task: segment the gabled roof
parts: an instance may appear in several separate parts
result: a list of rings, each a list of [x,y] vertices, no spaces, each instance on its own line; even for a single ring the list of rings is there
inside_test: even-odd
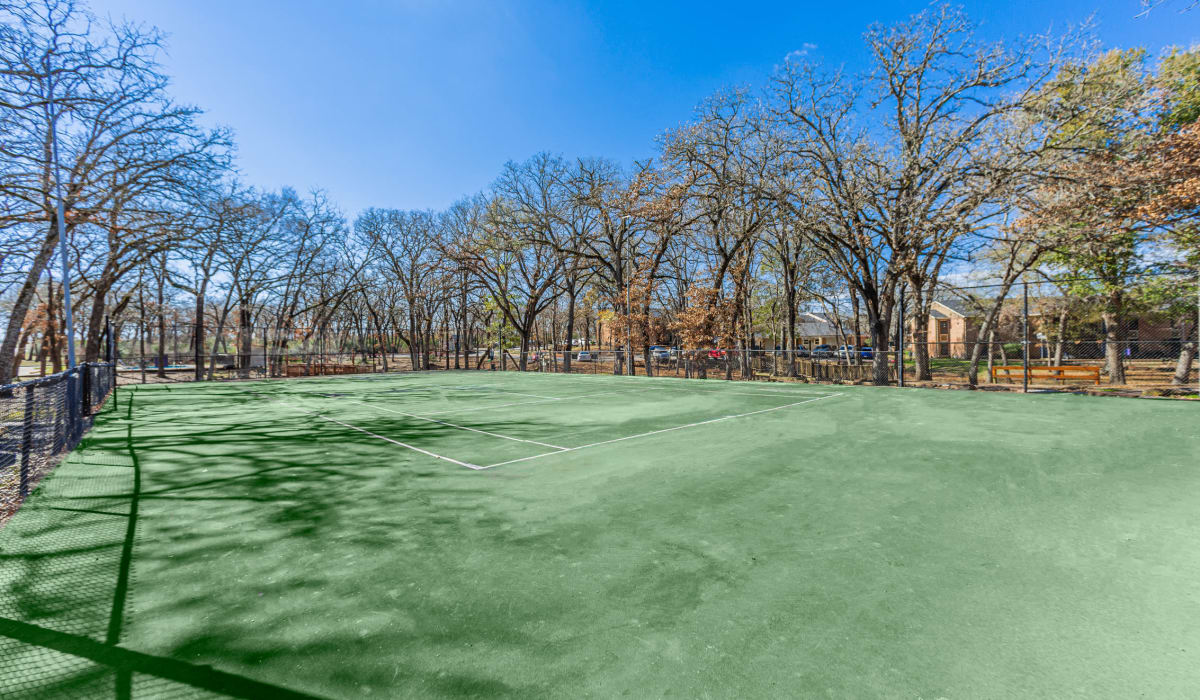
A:
[[[827,315],[803,311],[798,314],[797,323],[797,335],[808,337],[832,337],[838,335],[837,325]],[[854,334],[848,326],[844,326],[844,334]]]
[[[799,322],[797,325],[797,335],[808,337],[831,337],[837,335],[836,326],[830,323],[816,322]]]
[[[977,305],[958,298],[945,298],[947,299],[933,301],[931,307],[931,311],[939,311],[947,316],[944,317],[954,316],[961,318],[975,317],[981,315],[981,313]]]

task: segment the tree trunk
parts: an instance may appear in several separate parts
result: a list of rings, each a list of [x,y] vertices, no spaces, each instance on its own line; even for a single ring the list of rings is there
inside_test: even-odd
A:
[[[915,333],[918,340],[914,344],[914,375],[917,381],[932,381],[931,355],[929,345],[929,309],[922,309],[923,303],[914,304],[915,318]]]
[[[9,383],[15,373],[16,366],[9,361],[14,357],[18,339],[36,291],[36,287],[53,253],[58,240],[56,225],[52,224],[49,232],[26,274],[25,280],[13,303],[9,313],[9,319],[3,342],[0,346],[0,385]]]
[[[1111,311],[1103,311],[1101,316],[1105,325],[1105,352],[1106,370],[1109,375],[1109,383],[1115,385],[1122,385],[1126,383],[1125,368],[1123,362],[1122,354],[1124,343],[1124,335],[1118,321],[1118,315]]]
[[[48,275],[47,280],[48,293],[47,306],[47,333],[49,340],[48,348],[52,367],[52,373],[57,374],[62,370],[62,364],[60,356],[60,349],[57,312],[58,308],[55,298],[52,276]]]
[[[786,376],[793,378],[797,376],[796,357],[797,350],[796,333],[797,306],[795,288],[794,284],[789,284],[786,294],[786,298],[788,306],[785,332],[786,370]]]
[[[47,373],[48,338],[44,333],[39,346],[38,358],[39,366],[39,377],[45,377]]]
[[[238,370],[240,378],[248,378],[250,374],[250,366],[252,359],[252,342],[253,338],[252,315],[249,304],[244,301],[239,304]]]
[[[95,285],[87,327],[84,354],[84,361],[89,362],[97,362],[100,358],[101,346],[106,308],[106,295],[112,283],[107,269]]]
[[[994,363],[994,330],[989,329],[987,336],[987,341],[988,345],[987,354],[988,383],[994,383],[994,375],[993,371]],[[977,374],[973,372],[972,375]]]
[[[1054,366],[1061,366],[1064,359],[1066,339],[1065,338],[1069,314],[1068,309],[1065,305],[1060,311],[1057,322],[1057,341],[1055,345],[1054,356]]]
[[[23,328],[17,344],[17,351],[14,356],[12,365],[14,369],[14,379],[19,380],[20,365],[25,355],[25,351],[28,345],[28,341],[33,332],[32,326]]]
[[[223,309],[219,317],[214,331],[214,335],[207,373],[207,380],[212,381],[214,377],[215,367],[217,361],[218,345],[221,341],[221,337],[224,324],[227,318],[228,309]]]
[[[1190,334],[1186,333],[1187,325],[1182,323],[1183,336],[1192,338],[1181,343],[1180,352],[1172,381],[1173,385],[1180,386],[1188,383],[1191,365],[1197,353],[1197,342],[1194,338],[1200,329],[1200,324],[1193,326]]]
[[[887,353],[880,350],[887,347],[889,340],[890,308],[878,313],[869,307],[868,316],[873,351],[872,356],[872,382],[877,385],[885,385],[889,383],[889,366]],[[855,356],[861,356],[860,352],[856,352]]]
[[[576,311],[576,294],[573,288],[568,295],[568,300],[567,315],[565,333],[565,346],[566,350],[563,357],[563,372],[567,374],[571,373],[571,364],[573,345],[575,317]]]

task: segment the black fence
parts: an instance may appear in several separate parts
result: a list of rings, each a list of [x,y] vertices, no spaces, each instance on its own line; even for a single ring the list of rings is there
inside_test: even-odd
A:
[[[116,376],[114,363],[84,363],[73,369],[30,381],[0,386],[0,524],[7,520],[43,477],[47,475],[64,455],[77,445],[92,423],[93,416],[103,407],[115,388]]]
[[[886,347],[873,347],[865,308],[853,299],[832,298],[804,301],[791,329],[778,305],[756,320],[753,333],[723,347],[681,348],[668,312],[647,347],[635,347],[627,358],[620,335],[607,326],[581,336],[576,326],[571,344],[545,341],[568,336],[564,328],[537,331],[524,357],[510,344],[501,352],[492,333],[467,333],[462,341],[447,330],[429,334],[413,350],[389,328],[373,335],[364,323],[331,324],[328,328],[280,330],[265,326],[196,328],[186,323],[123,324],[114,337],[118,377],[122,383],[257,379],[448,369],[671,376],[689,378],[907,384],[991,388],[1052,388],[1166,396],[1196,396],[1200,377],[1200,283],[1192,274],[1142,274],[1117,282],[1088,278],[1030,277],[1012,284],[938,284],[928,289],[897,291],[888,325]]]
[[[417,353],[410,353],[398,350],[386,352],[368,348],[318,352],[280,352],[273,348],[267,351],[256,345],[250,352],[238,354],[233,353],[207,354],[201,356],[198,371],[195,357],[188,354],[134,355],[120,357],[115,365],[119,384],[207,381],[251,380],[283,378],[423,370],[488,369],[486,361],[493,353],[485,348],[458,351],[439,349]]]

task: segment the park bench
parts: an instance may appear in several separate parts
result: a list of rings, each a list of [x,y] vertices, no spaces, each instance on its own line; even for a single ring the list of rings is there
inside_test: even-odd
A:
[[[322,363],[314,363],[310,365],[302,364],[290,364],[286,366],[285,376],[290,377],[349,374],[359,373],[365,370],[361,367],[353,364]]]
[[[1049,379],[1062,382],[1069,380],[1088,380],[1099,386],[1101,369],[1097,366],[1032,366],[1028,367],[1030,379]],[[992,367],[991,376],[993,381],[1002,376],[1008,380],[1019,379],[1024,369],[1022,365],[1004,365]]]

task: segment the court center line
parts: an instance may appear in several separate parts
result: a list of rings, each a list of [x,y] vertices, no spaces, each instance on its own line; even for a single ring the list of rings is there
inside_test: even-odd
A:
[[[489,469],[495,467],[522,462],[571,451],[575,451],[653,435],[695,427],[758,414],[775,411],[842,395],[837,393],[774,407],[687,424],[588,444],[575,447],[561,449],[555,452],[549,452],[478,467],[478,469]]]
[[[552,448],[564,452],[567,448],[542,442],[514,437],[497,433],[455,424],[402,411],[355,400],[351,400],[350,402],[420,420],[426,421],[464,430],[513,441],[522,442]]]
[[[461,461],[448,457],[384,436],[375,433],[357,426],[337,420],[319,413],[298,407],[283,401],[278,401],[284,406],[338,425],[358,431],[373,437],[420,453],[438,459],[443,460],[474,470],[482,469],[481,466]]]

